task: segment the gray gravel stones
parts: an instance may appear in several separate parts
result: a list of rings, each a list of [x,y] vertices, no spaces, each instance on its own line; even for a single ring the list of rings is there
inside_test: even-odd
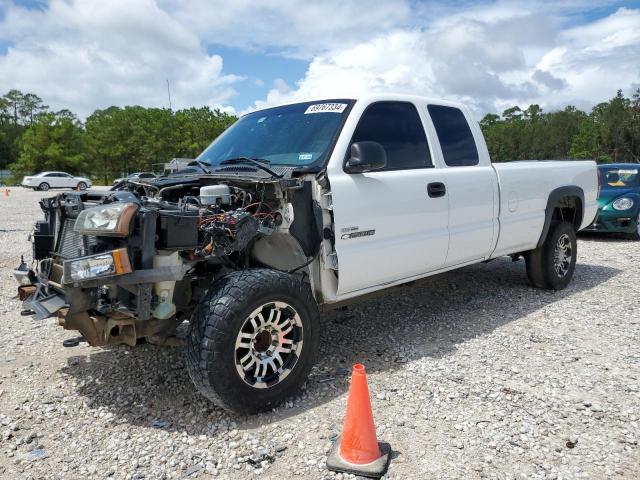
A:
[[[345,479],[354,477],[326,471],[325,458],[341,428],[351,365],[359,361],[366,364],[378,435],[395,450],[387,479],[457,478],[562,479],[640,478],[640,295],[640,244],[614,238],[580,237],[575,281],[563,292],[536,291],[527,285],[523,263],[502,259],[430,278],[426,283],[393,289],[385,296],[324,316],[320,358],[305,389],[273,412],[253,417],[232,416],[208,403],[190,385],[180,350],[153,346],[93,348],[84,343],[64,349],[61,342],[78,334],[60,329],[52,319],[37,323],[21,315],[10,270],[18,264],[21,253],[30,259],[30,245],[25,241],[33,222],[41,216],[36,202],[43,194],[15,189],[9,198],[0,198],[0,454],[0,478],[234,479],[257,478]]]

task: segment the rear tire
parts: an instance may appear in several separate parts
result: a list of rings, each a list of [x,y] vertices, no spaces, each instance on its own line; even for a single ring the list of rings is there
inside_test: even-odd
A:
[[[574,273],[577,255],[577,241],[573,225],[567,222],[557,222],[552,225],[545,241],[541,246],[531,251],[525,256],[527,273],[530,282],[534,287],[556,290],[564,289],[570,282]]]
[[[44,182],[38,186],[38,190],[43,191],[48,191],[50,187],[50,186],[48,183]]]
[[[189,374],[197,389],[216,405],[234,412],[246,414],[269,410],[297,391],[307,378],[314,362],[319,340],[319,312],[309,286],[290,274],[267,269],[250,269],[231,273],[214,283],[208,293],[196,308],[191,319],[186,348],[186,363]]]

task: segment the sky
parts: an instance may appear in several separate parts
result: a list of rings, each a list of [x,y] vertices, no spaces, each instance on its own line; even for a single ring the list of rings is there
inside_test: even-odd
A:
[[[614,96],[618,88],[630,96],[640,85],[640,1],[457,0],[448,2],[425,0],[325,0],[317,3],[306,0],[49,0],[0,0],[0,95],[13,88],[39,95],[53,110],[68,108],[84,118],[96,109],[116,105],[169,106],[168,85],[173,109],[207,105],[240,114],[269,105],[316,98],[351,97],[368,93],[398,92],[467,102],[478,117],[517,105],[539,104],[546,111],[573,105],[585,110]]]

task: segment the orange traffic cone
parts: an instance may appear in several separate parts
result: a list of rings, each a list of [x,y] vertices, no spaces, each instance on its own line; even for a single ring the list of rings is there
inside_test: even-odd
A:
[[[386,473],[390,458],[391,448],[389,444],[377,441],[364,364],[357,364],[353,367],[347,407],[343,428],[343,435],[337,439],[327,459],[327,466],[329,470],[374,478],[380,478]]]

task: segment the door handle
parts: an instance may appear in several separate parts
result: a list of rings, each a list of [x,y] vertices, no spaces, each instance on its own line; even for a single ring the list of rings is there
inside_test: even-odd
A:
[[[443,197],[446,193],[446,188],[444,184],[440,182],[433,182],[428,184],[427,188],[428,196],[432,198]]]

